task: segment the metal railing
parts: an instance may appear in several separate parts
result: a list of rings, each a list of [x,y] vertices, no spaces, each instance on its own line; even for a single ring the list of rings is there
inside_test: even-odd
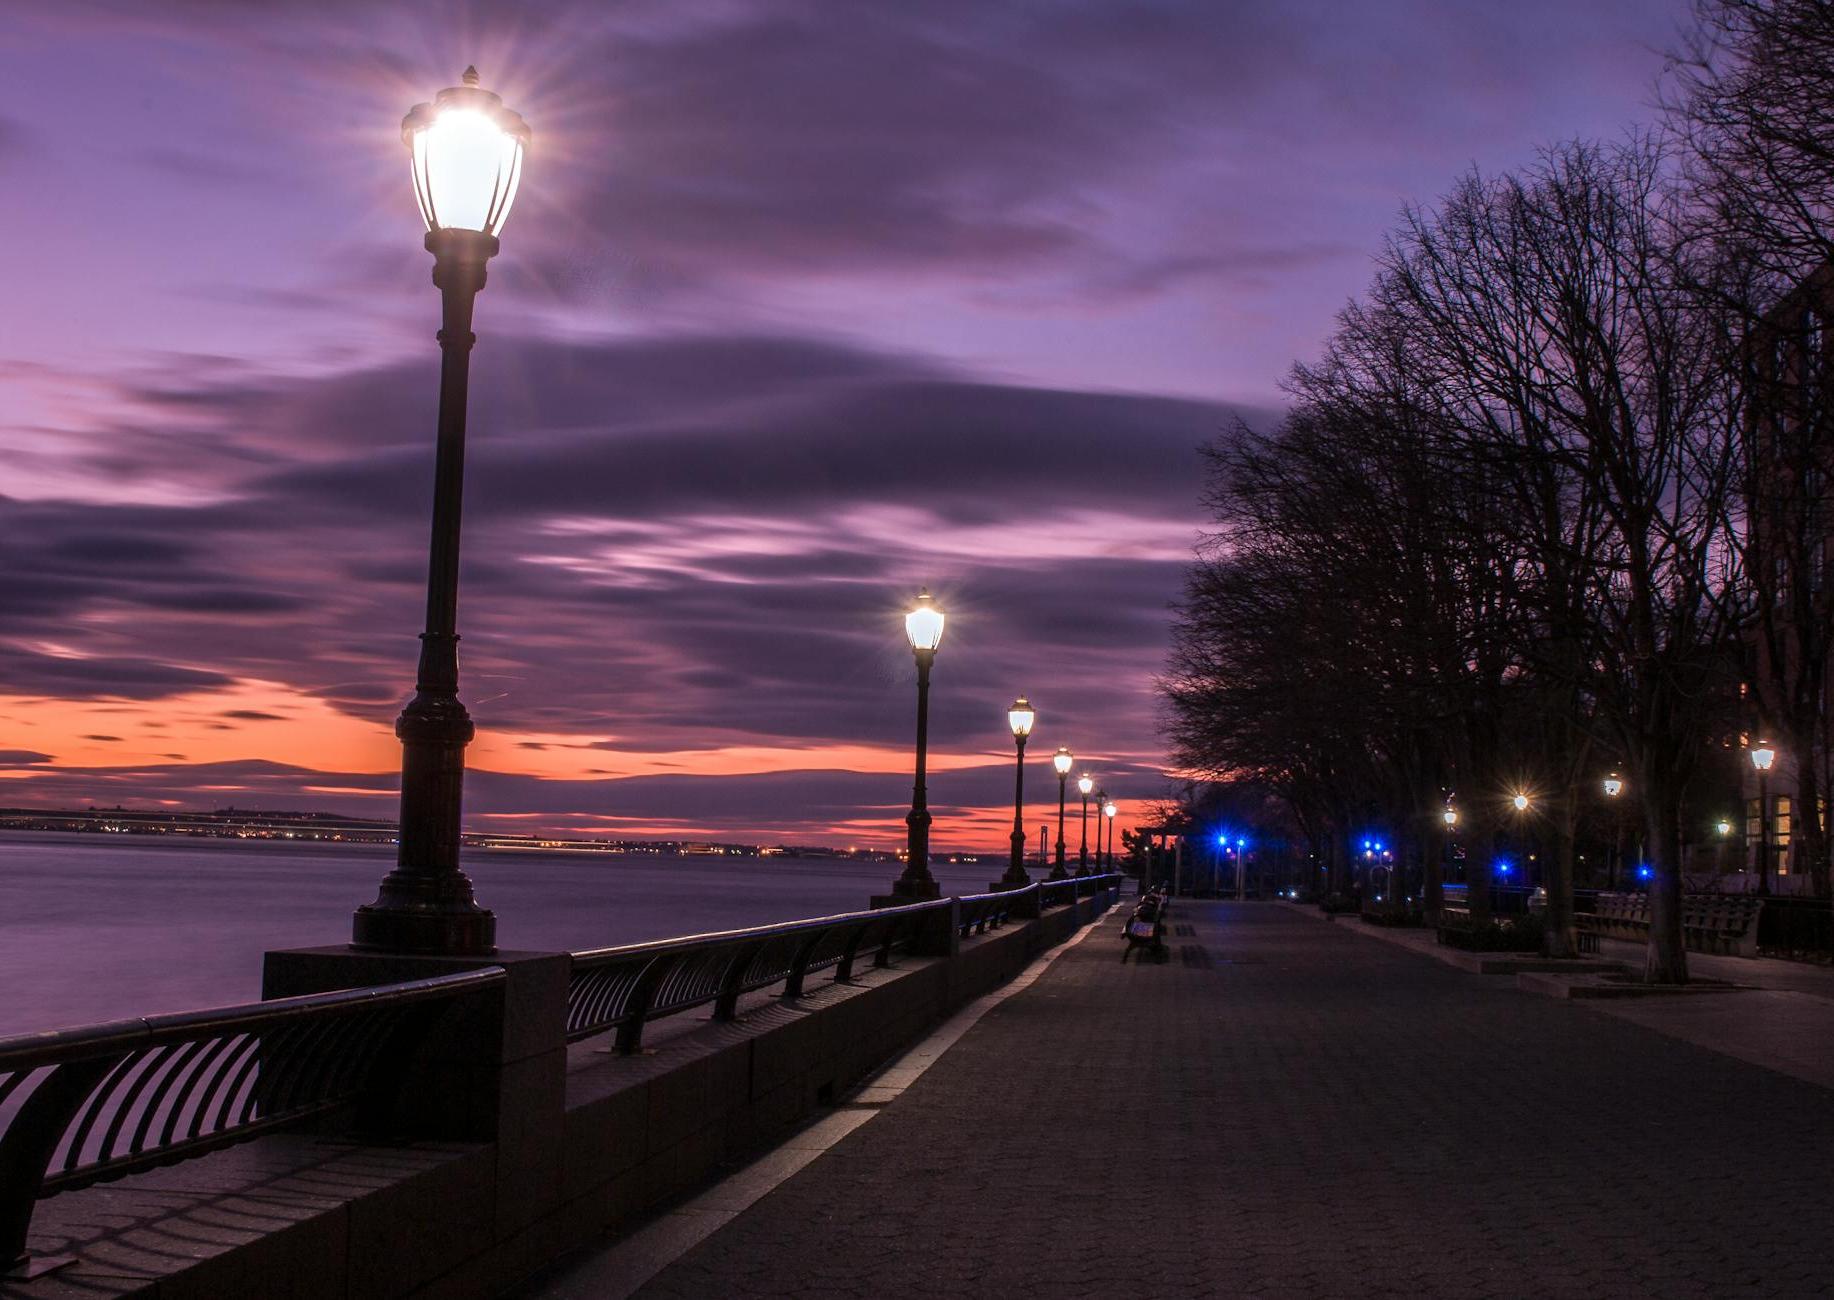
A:
[[[781,984],[784,999],[799,998],[809,976],[832,968],[834,982],[850,981],[858,961],[870,953],[873,967],[885,967],[929,928],[948,926],[952,911],[959,936],[964,938],[1002,925],[1036,897],[1038,908],[1061,906],[1118,886],[1120,876],[1111,874],[841,915],[573,953],[568,997],[567,1041],[576,1042],[615,1030],[615,1049],[626,1054],[640,1050],[644,1027],[651,1021],[711,1004],[715,1019],[734,1019],[740,996]]]
[[[46,1196],[186,1159],[330,1113],[350,1110],[364,1123],[386,1119],[409,1058],[437,1017],[456,1002],[503,984],[503,969],[492,967],[450,976],[0,1039],[0,1269],[22,1259],[35,1203]]]
[[[1023,900],[1029,904],[1041,887],[1034,884],[1020,889],[959,897],[958,930],[961,939],[1003,926],[1011,917],[1015,904]]]
[[[872,952],[874,966],[888,965],[894,952],[908,948],[927,926],[947,924],[954,900],[945,899],[863,912],[574,953],[568,994],[567,1041],[574,1042],[615,1029],[617,1050],[629,1054],[639,1050],[646,1022],[712,1003],[718,1019],[733,1019],[739,996],[783,982],[785,998],[799,997],[808,974],[834,967],[836,981],[850,980],[857,958]]]

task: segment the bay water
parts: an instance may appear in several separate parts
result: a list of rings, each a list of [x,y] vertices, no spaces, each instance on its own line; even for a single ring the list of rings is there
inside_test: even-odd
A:
[[[0,832],[0,1035],[257,1000],[264,950],[347,942],[352,908],[370,901],[394,857],[393,847],[98,834]],[[464,863],[482,904],[496,911],[500,947],[530,950],[578,950],[861,910],[900,873],[898,863],[824,859],[481,850],[467,852]],[[942,862],[932,868],[946,893],[981,893],[1003,868]]]

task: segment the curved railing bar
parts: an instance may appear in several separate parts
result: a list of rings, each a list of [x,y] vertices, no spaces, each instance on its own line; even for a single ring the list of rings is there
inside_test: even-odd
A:
[[[1067,905],[1118,886],[1118,872],[1056,882],[1039,882],[1020,888],[755,927],[658,940],[573,953],[568,1000],[566,1041],[577,1042],[615,1030],[618,1052],[638,1051],[646,1022],[711,1004],[715,1019],[732,1019],[741,995],[782,984],[784,998],[803,997],[809,972],[833,966],[835,983],[852,979],[862,953],[876,944],[873,966],[887,966],[894,952],[913,943],[925,922],[953,914],[958,937],[967,938],[1003,926],[1016,914],[1034,915],[1042,907]],[[777,960],[789,940],[797,940],[784,967]]]
[[[39,1198],[188,1158],[332,1111],[365,1105],[401,1080],[399,1064],[415,1046],[400,1041],[405,1030],[425,1030],[449,1003],[504,984],[503,968],[488,967],[447,976],[222,1008],[135,1019],[0,1039],[0,1216],[0,1269],[22,1258],[33,1210]],[[377,1079],[377,1066],[386,1056],[393,1067],[387,1080]]]

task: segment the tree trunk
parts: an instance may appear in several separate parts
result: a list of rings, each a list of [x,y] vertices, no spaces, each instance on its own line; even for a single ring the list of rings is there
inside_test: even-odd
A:
[[[1442,826],[1429,826],[1424,845],[1422,902],[1425,914],[1431,919],[1443,909],[1444,860],[1448,838]]]
[[[1556,849],[1553,862],[1543,864],[1546,894],[1544,952],[1548,957],[1567,958],[1577,956],[1574,934],[1574,886],[1575,830],[1577,818],[1577,791],[1570,787],[1558,801],[1556,807]]]
[[[1679,799],[1666,780],[1654,781],[1646,774],[1642,783],[1649,845],[1654,849],[1647,864],[1652,872],[1648,887],[1650,933],[1645,962],[1644,978],[1654,984],[1684,984],[1688,982],[1688,964],[1682,925],[1682,884],[1680,866]]]
[[[1791,870],[1809,873],[1815,897],[1823,899],[1830,897],[1830,886],[1827,835],[1820,814],[1820,794],[1814,753],[1811,748],[1803,748],[1797,755],[1797,780],[1792,821],[1791,848]]]
[[[1492,880],[1492,865],[1495,848],[1495,833],[1488,826],[1479,831],[1467,845],[1466,872],[1468,906],[1474,925],[1488,924],[1491,916],[1490,891]]]

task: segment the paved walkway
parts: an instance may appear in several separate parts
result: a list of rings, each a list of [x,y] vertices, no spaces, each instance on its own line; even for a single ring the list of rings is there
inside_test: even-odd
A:
[[[1834,1205],[1834,1095],[1823,1089],[1581,1005],[1517,991],[1510,980],[1472,975],[1273,906],[1184,902],[1167,965],[1120,965],[1117,914],[1025,989],[997,1005],[893,1100],[652,1277],[643,1297],[1243,1296],[1698,1297],[1834,1295],[1827,1236]],[[548,1292],[594,1295],[590,1257]]]

